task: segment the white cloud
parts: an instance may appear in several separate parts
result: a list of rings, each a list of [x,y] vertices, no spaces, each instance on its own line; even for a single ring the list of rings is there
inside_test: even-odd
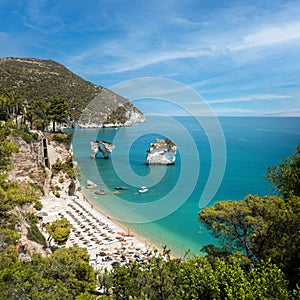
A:
[[[256,47],[269,46],[274,44],[283,43],[295,40],[300,39],[300,22],[294,22],[280,25],[275,25],[272,27],[267,27],[260,30],[252,34],[247,35],[243,38],[241,43],[234,45],[229,46],[228,49],[232,51],[236,51]]]
[[[209,104],[216,104],[223,103],[221,104],[230,103],[247,102],[254,101],[258,101],[262,100],[263,101],[288,99],[292,99],[293,97],[290,95],[283,95],[267,94],[263,94],[261,95],[251,95],[235,98],[222,99],[208,100]]]

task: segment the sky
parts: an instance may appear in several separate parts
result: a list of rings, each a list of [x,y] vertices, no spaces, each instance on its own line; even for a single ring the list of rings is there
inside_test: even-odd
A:
[[[300,116],[300,1],[264,0],[257,1],[229,0],[139,0],[77,0],[0,0],[0,57],[29,57],[54,60],[64,65],[74,73],[95,84],[109,88],[125,81],[146,77],[155,77],[174,80],[191,88],[202,96],[217,116]]]

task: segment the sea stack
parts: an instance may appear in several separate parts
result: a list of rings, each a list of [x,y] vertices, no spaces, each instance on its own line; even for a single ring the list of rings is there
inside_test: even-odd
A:
[[[156,143],[152,143],[151,142],[150,147],[147,151],[146,164],[149,165],[153,165],[157,164],[162,165],[171,165],[175,164],[176,157],[177,147],[173,141],[168,138],[164,139],[166,140],[158,139],[157,138]]]
[[[95,159],[99,151],[102,153],[104,158],[107,159],[115,147],[114,144],[106,141],[100,140],[102,141],[95,141],[90,143],[91,149],[91,155],[90,153],[91,158]]]

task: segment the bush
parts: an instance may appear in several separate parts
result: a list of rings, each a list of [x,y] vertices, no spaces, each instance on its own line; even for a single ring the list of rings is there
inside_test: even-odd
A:
[[[31,224],[31,226],[28,231],[27,236],[28,239],[32,241],[36,242],[44,246],[45,248],[47,245],[46,240],[45,238],[39,230],[36,224]]]
[[[18,136],[22,138],[26,143],[30,143],[38,140],[39,136],[37,133],[31,133],[28,127],[27,126],[23,126],[25,127],[19,129],[15,129],[12,131],[12,135],[17,137]]]
[[[38,219],[36,215],[33,213],[29,212],[26,214],[31,224],[36,224],[38,223]]]
[[[34,206],[36,210],[40,211],[43,207],[42,203],[39,201],[38,200],[35,204],[35,206]]]
[[[52,140],[57,141],[55,142],[63,143],[67,145],[70,145],[72,141],[73,135],[74,134],[61,133],[57,133],[52,135]]]

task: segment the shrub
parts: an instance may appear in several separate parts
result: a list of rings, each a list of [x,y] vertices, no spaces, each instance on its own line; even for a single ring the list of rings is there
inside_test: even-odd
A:
[[[34,206],[36,210],[40,211],[43,207],[42,203],[39,201],[38,200],[35,204],[35,206]]]
[[[31,224],[36,224],[38,223],[38,219],[36,215],[33,213],[29,212],[26,214]]]
[[[45,248],[47,245],[46,240],[45,238],[39,230],[36,224],[31,224],[31,226],[28,231],[27,236],[28,239],[32,241],[36,242],[44,246]]]
[[[72,141],[73,135],[74,134],[60,133],[56,133],[52,135],[52,140],[57,141],[55,142],[63,143],[67,145],[70,145]]]

